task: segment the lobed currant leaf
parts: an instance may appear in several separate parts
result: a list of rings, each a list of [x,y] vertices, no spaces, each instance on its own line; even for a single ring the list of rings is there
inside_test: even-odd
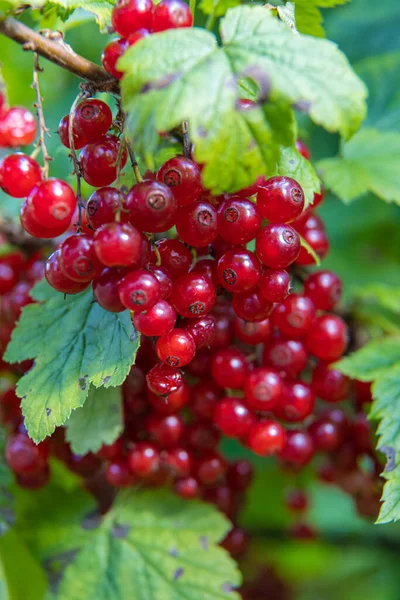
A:
[[[320,8],[331,8],[348,3],[351,0],[293,0],[295,5],[295,16],[297,28],[301,33],[321,37],[325,37],[325,32],[322,26],[323,18]]]
[[[43,12],[55,8],[57,16],[64,20],[68,19],[76,9],[82,9],[94,15],[96,21],[102,29],[106,29],[107,26],[111,25],[111,14],[115,1],[113,0],[30,0],[29,3],[21,2],[21,0],[6,0],[3,3],[9,10],[14,9],[23,4],[28,4],[33,8],[40,8]]]
[[[6,352],[6,360],[12,363],[30,359],[36,359],[33,368],[18,381],[17,392],[22,399],[21,405],[28,433],[36,443],[54,431],[55,427],[65,423],[73,410],[84,404],[91,384],[97,387],[109,387],[121,385],[134,361],[139,344],[138,334],[132,327],[128,311],[110,314],[93,301],[92,291],[89,287],[85,292],[64,299],[62,294],[55,292],[43,302],[25,307]],[[42,283],[38,294],[43,297]]]

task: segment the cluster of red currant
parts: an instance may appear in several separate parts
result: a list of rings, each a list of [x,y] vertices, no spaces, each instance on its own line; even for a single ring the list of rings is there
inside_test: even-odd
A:
[[[122,37],[112,41],[105,47],[102,57],[102,63],[105,70],[117,79],[121,79],[123,74],[117,67],[117,63],[126,50],[138,41],[154,32],[159,32],[174,28],[191,27],[193,23],[193,16],[187,4],[181,0],[163,0],[154,6],[153,0],[118,0],[112,12],[112,22],[114,30]]]

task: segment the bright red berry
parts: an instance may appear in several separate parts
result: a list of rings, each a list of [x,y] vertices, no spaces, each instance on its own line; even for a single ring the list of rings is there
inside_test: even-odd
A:
[[[58,179],[49,179],[44,181],[40,181],[32,190],[26,202],[30,210],[32,219],[45,228],[58,232],[62,227],[65,232],[69,226],[77,204],[75,193],[67,183]]]
[[[16,147],[29,145],[33,143],[36,137],[37,131],[37,125],[36,120],[32,113],[27,109],[23,107],[14,106],[2,113],[0,117],[0,147]]]
[[[167,271],[173,280],[174,280],[188,272],[192,264],[193,258],[189,249],[179,240],[173,238],[169,239],[162,239],[155,243],[161,259],[161,264]],[[157,258],[155,252],[152,255],[152,262],[155,262]]]
[[[153,15],[152,28],[154,32],[158,32],[170,29],[186,27],[191,27],[193,23],[193,17],[189,7],[183,0],[161,0],[161,2],[154,7]]]
[[[136,228],[127,223],[121,223],[115,222],[103,225],[97,230],[94,238],[95,244],[95,250],[98,258],[103,265],[111,267],[114,266],[123,266],[136,265],[140,260],[143,249],[143,236]]]
[[[259,322],[265,320],[270,314],[273,309],[273,304],[269,302],[262,296],[258,290],[233,294],[232,306],[236,315],[238,317],[250,322]]]
[[[178,368],[173,368],[162,363],[158,363],[147,373],[146,377],[147,385],[152,392],[159,395],[166,395],[179,389],[183,381],[181,373]]]
[[[262,216],[272,223],[287,223],[292,221],[298,217],[302,212],[304,207],[304,193],[299,183],[290,177],[285,177],[277,176],[269,179],[259,187],[257,195],[257,206]]]
[[[112,124],[112,113],[108,105],[104,102],[100,100],[91,98],[79,103],[75,110],[73,119],[74,129],[79,135],[89,140],[89,142],[95,142],[108,132]]]
[[[155,446],[147,442],[138,442],[130,452],[127,457],[127,460],[129,468],[134,475],[141,478],[146,478],[158,471],[160,464],[160,456],[159,452]]]
[[[261,266],[257,257],[250,251],[243,249],[235,249],[227,252],[218,260],[217,273],[220,284],[226,289],[232,293],[239,292],[246,292],[255,288],[259,281],[261,274]]]
[[[289,422],[300,422],[305,420],[313,411],[315,404],[315,395],[311,387],[302,381],[295,380],[284,384],[282,395],[274,411],[275,415],[282,420]]]
[[[83,234],[78,234],[69,237],[61,244],[59,257],[61,269],[68,278],[80,282],[86,282],[91,281],[101,273],[103,266],[96,255],[93,238]]]
[[[313,456],[314,452],[314,445],[311,437],[307,432],[298,430],[290,430],[286,432],[286,443],[280,454],[281,459],[286,462],[299,466],[303,466],[309,462]]]
[[[292,378],[297,377],[306,367],[308,359],[308,355],[304,343],[299,340],[289,340],[278,338],[268,342],[265,346],[263,356],[263,363],[272,367],[283,375]]]
[[[118,79],[122,79],[123,75],[123,72],[118,70],[116,65],[118,61],[121,57],[126,51],[129,47],[129,43],[127,39],[121,38],[113,40],[106,45],[103,51],[101,58],[102,64],[104,68],[109,74]]]
[[[329,241],[325,232],[320,229],[309,229],[302,234],[304,239],[314,251],[321,261],[326,257],[329,250]],[[315,260],[305,247],[301,247],[299,255],[296,259],[296,263],[302,265],[311,265],[315,264]]]
[[[315,308],[312,302],[308,297],[297,294],[290,294],[282,303],[277,305],[272,314],[271,319],[274,326],[278,328],[283,335],[289,338],[302,338],[311,328],[316,313]]]
[[[302,140],[298,139],[297,141],[296,139],[296,148],[301,155],[307,160],[311,160],[311,153],[309,148],[308,147]]]
[[[139,332],[148,337],[159,336],[163,336],[169,333],[175,326],[177,316],[173,307],[167,302],[163,300],[159,300],[149,309],[146,312],[136,313],[132,316],[132,321],[134,326]]]
[[[173,367],[182,367],[192,361],[196,351],[196,346],[192,336],[186,331],[182,329],[173,329],[173,330],[159,338],[156,345],[156,351],[160,360]]]
[[[124,222],[127,221],[127,216],[124,210],[125,208],[125,196],[121,191],[116,188],[110,187],[105,187],[97,190],[91,195],[86,205],[86,211],[90,225],[95,229],[99,228],[102,225],[115,221],[118,212],[120,216],[120,222]]]
[[[215,291],[213,287],[205,278],[191,273],[189,273],[178,278],[174,283],[171,298],[171,302],[178,314],[184,317],[191,318],[196,318],[210,311],[215,301]]]
[[[95,187],[103,187],[111,184],[117,179],[117,165],[120,143],[117,137],[112,135],[105,135],[97,141],[87,144],[82,150],[80,154],[80,163],[83,177],[87,183]],[[123,168],[127,161],[127,150],[122,151],[120,168]]]
[[[216,332],[216,321],[213,315],[207,314],[195,319],[187,319],[181,321],[180,326],[192,336],[196,346],[196,349],[200,349],[205,347],[209,347],[214,343]]]
[[[218,208],[218,232],[221,237],[228,242],[235,244],[244,244],[250,242],[259,233],[262,223],[262,217],[254,203],[244,198],[239,198],[234,196],[223,201]]]
[[[246,378],[244,386],[244,391],[247,404],[254,410],[265,411],[270,411],[274,409],[279,401],[283,390],[283,384],[281,378],[276,371],[265,367],[260,367],[253,370]]]
[[[136,313],[143,312],[150,309],[157,302],[161,299],[160,285],[158,281],[152,274],[145,270],[140,269],[132,272],[125,276],[119,285],[119,293],[120,299],[126,308]]]
[[[41,170],[39,164],[31,157],[21,153],[16,153],[5,157],[0,163],[0,186],[5,193],[15,198],[22,198],[28,196],[36,185],[41,179]]]
[[[171,188],[179,206],[184,206],[190,204],[199,199],[202,194],[201,172],[197,164],[193,161],[183,156],[177,156],[170,159],[161,166],[157,174],[157,179]]]
[[[183,382],[179,389],[164,396],[157,395],[148,390],[147,396],[151,405],[158,414],[167,415],[178,413],[182,408],[188,404],[190,396],[190,387],[184,379]]]
[[[263,456],[267,456],[280,453],[285,445],[286,437],[285,430],[278,422],[269,420],[270,421],[263,421],[253,424],[250,429],[248,434],[247,443],[250,449],[256,454]]]
[[[272,333],[271,324],[269,318],[263,320],[255,323],[252,323],[238,317],[236,317],[233,323],[235,336],[241,341],[251,345],[254,345],[262,343],[266,341],[270,338]]]
[[[161,182],[150,180],[146,180],[133,186],[127,196],[126,203],[129,221],[142,231],[153,233],[158,233],[169,230],[175,223],[177,215],[177,202],[170,188]]]
[[[244,384],[248,369],[245,355],[237,349],[232,347],[233,348],[224,348],[215,352],[212,358],[211,365],[211,372],[214,380],[222,389],[243,389]]]
[[[120,269],[114,268],[106,268],[93,280],[93,294],[99,304],[106,310],[110,312],[121,312],[125,310],[125,306],[121,302],[119,297],[118,288],[120,282],[124,276],[124,274]]]
[[[218,234],[217,226],[217,214],[215,208],[209,203],[200,200],[180,209],[177,216],[176,227],[179,237],[186,243],[192,246],[197,247],[205,246],[211,243],[216,239]]]
[[[282,269],[274,270],[267,268],[261,276],[259,289],[262,296],[267,300],[274,303],[279,302],[283,302],[289,294],[291,285],[290,276],[286,270]]]
[[[200,495],[200,487],[198,481],[193,477],[187,477],[185,478],[179,479],[175,482],[174,486],[174,490],[177,495],[187,500],[189,499],[196,498]]]
[[[324,315],[316,318],[311,329],[308,333],[306,340],[306,347],[314,356],[322,360],[329,361],[336,360],[341,357],[346,349],[348,342],[348,329],[346,324],[341,317],[334,315]]]
[[[184,426],[182,418],[178,415],[173,414],[169,415],[151,414],[147,420],[147,427],[151,438],[163,448],[170,448],[179,444],[184,432]]]
[[[317,309],[320,310],[328,311],[335,307],[340,300],[342,293],[342,280],[334,273],[332,271],[325,270],[311,273],[304,285],[304,294],[310,298]]]
[[[350,391],[350,379],[345,375],[336,369],[330,368],[330,365],[320,362],[314,369],[312,375],[312,380],[311,385],[316,395],[327,402],[338,402],[346,399]]]
[[[152,28],[153,2],[150,0],[118,0],[112,11],[112,23],[113,27],[118,34],[126,38],[140,29],[144,28],[149,30]]]
[[[321,452],[331,452],[337,450],[343,440],[342,439],[338,426],[334,423],[326,419],[321,418],[313,421],[308,428],[308,431],[312,439],[316,451]]]
[[[70,128],[70,114],[63,116],[59,124],[58,131],[61,143],[70,150],[70,138],[69,134]],[[88,139],[84,137],[76,132],[74,127],[73,137],[75,150],[80,150],[88,143]]]
[[[90,282],[80,282],[74,281],[67,277],[61,269],[60,262],[60,249],[58,249],[47,259],[45,270],[45,276],[48,283],[55,289],[60,292],[67,294],[73,294],[80,293],[88,287]]]
[[[275,269],[279,269],[286,268],[296,260],[299,255],[300,249],[300,240],[296,231],[288,225],[272,224],[267,226],[256,236],[256,252],[262,263],[268,267]]]
[[[250,428],[254,421],[254,418],[247,407],[240,399],[234,398],[224,398],[217,403],[214,415],[214,420],[216,424],[221,430],[223,434],[229,437],[242,438],[247,435]]]

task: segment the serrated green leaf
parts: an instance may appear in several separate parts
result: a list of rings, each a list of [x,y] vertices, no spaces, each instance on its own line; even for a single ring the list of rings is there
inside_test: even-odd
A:
[[[243,6],[229,10],[221,25],[222,48],[218,47],[214,35],[199,29],[168,31],[143,39],[128,51],[118,63],[118,67],[126,73],[122,81],[123,106],[128,116],[128,126],[135,145],[143,153],[156,147],[159,131],[171,130],[185,120],[189,121],[191,138],[195,145],[196,159],[206,165],[203,173],[205,185],[217,193],[236,190],[251,184],[262,173],[272,175],[279,157],[279,145],[292,146],[294,138],[293,115],[287,104],[302,104],[315,122],[332,131],[338,130],[346,137],[356,130],[365,113],[365,89],[335,45],[328,42],[295,35],[264,8]],[[247,76],[252,77],[263,91],[270,87],[269,103],[248,110],[238,110],[237,103],[240,88],[232,83]],[[312,69],[313,79],[308,76]]]
[[[343,144],[341,156],[320,161],[317,166],[321,173],[322,178],[327,187],[333,191],[343,202],[349,202],[370,191],[387,202],[395,202],[400,205],[400,175],[397,158],[400,152],[400,132],[383,132],[370,128],[363,128],[348,142]]]
[[[57,594],[58,600],[86,600],[91,597],[100,600],[114,600],[117,596],[121,600],[165,600],[175,598],[182,600],[239,600],[239,595],[233,590],[240,584],[240,576],[234,564],[225,551],[216,546],[229,528],[228,521],[212,507],[195,501],[189,503],[178,499],[165,491],[133,491],[122,495],[98,529],[90,536],[90,540],[83,547],[72,564],[67,568]]]
[[[71,445],[72,451],[79,455],[84,455],[90,452],[96,453],[100,449],[102,445],[110,445],[118,438],[123,429],[123,422],[121,388],[96,388],[92,386],[89,391],[88,396],[84,405],[73,412],[66,425],[67,427],[66,438]]]
[[[199,6],[203,13],[209,15],[213,14],[216,18],[222,16],[226,13],[229,8],[235,7],[241,4],[241,0],[201,0]]]
[[[288,26],[294,31],[297,32],[295,12],[295,6],[294,2],[288,2],[283,6],[277,6],[277,11],[280,19]]]
[[[388,369],[394,366],[400,359],[400,338],[396,337],[389,337],[381,339],[373,340],[356,352],[336,363],[337,368],[352,378],[364,381],[371,381],[375,379]]]
[[[46,13],[54,8],[58,17],[64,21],[77,9],[83,9],[93,15],[100,27],[104,29],[111,24],[111,13],[112,9],[115,4],[115,0],[29,0],[29,2],[23,2],[20,0],[6,0],[5,4],[10,10],[17,8],[21,5],[28,4],[33,8],[40,8],[42,12]]]
[[[345,4],[351,0],[294,0],[295,6],[295,16],[297,28],[301,33],[321,37],[326,36],[322,26],[323,20],[322,14],[319,8],[331,8],[335,6]]]
[[[21,405],[28,433],[38,443],[54,431],[55,427],[65,423],[73,410],[84,404],[90,385],[110,387],[122,384],[134,360],[139,344],[138,333],[133,329],[128,311],[116,314],[107,312],[94,302],[91,287],[84,292],[64,299],[64,295],[56,292],[46,301],[25,307],[6,352],[5,359],[11,363],[20,362],[27,359],[35,359],[34,367],[18,381],[17,392],[22,399]]]
[[[286,148],[281,148],[281,152],[276,174],[279,175],[283,175],[291,177],[300,183],[305,195],[305,208],[313,203],[314,194],[320,192],[320,181],[311,163],[300,154],[295,147],[288,147]]]

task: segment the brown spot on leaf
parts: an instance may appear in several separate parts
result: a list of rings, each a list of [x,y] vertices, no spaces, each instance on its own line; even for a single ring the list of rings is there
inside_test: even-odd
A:
[[[184,569],[182,568],[177,568],[173,576],[173,580],[176,581],[182,577],[184,573]]]
[[[171,73],[166,75],[162,77],[157,80],[147,83],[141,88],[140,93],[144,94],[154,90],[160,90],[168,86],[183,75],[179,72],[174,72],[176,73]]]

